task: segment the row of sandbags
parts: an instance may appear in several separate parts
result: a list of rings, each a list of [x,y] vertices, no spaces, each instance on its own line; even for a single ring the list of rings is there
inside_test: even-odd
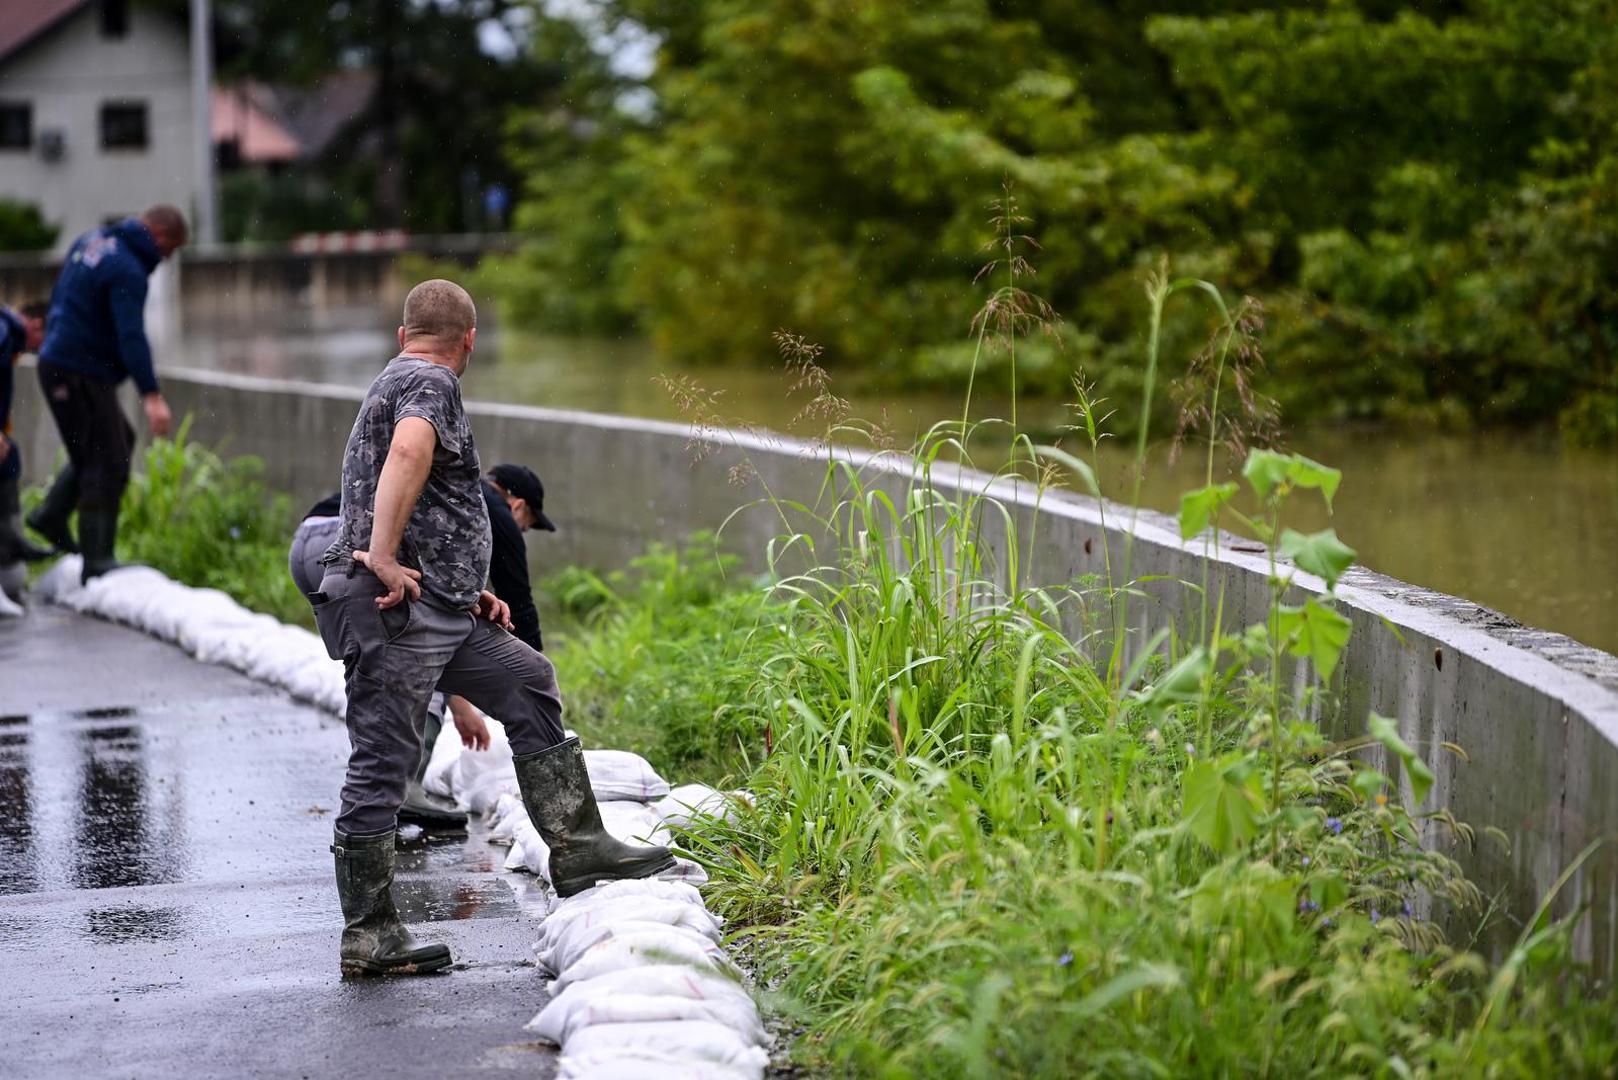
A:
[[[636,1078],[758,1078],[768,1065],[768,1037],[740,974],[721,949],[722,921],[707,910],[697,888],[708,876],[698,863],[677,855],[675,867],[654,879],[606,883],[564,900],[551,895],[535,947],[537,964],[553,975],[550,1001],[527,1027],[562,1049],[557,1075],[565,1080]],[[604,826],[618,838],[631,843],[670,843],[684,831],[730,814],[746,796],[694,784],[671,788],[642,757],[621,750],[585,751]],[[491,842],[511,845],[505,868],[530,871],[549,885],[548,849],[523,808],[504,735],[491,721],[491,748],[481,752],[464,749],[450,730],[440,734],[424,781],[428,789],[485,816]]]
[[[721,921],[708,912],[695,886],[707,880],[701,865],[679,857],[674,868],[654,880],[607,883],[565,900],[552,897],[535,947],[538,964],[555,976],[550,1002],[528,1026],[563,1049],[557,1075],[565,1080],[657,1077],[661,1080],[759,1078],[768,1064],[767,1039],[755,1005],[721,946]],[[185,586],[148,567],[124,567],[81,585],[79,556],[61,558],[36,585],[42,599],[134,627],[175,644],[203,662],[223,664],[340,716],[346,705],[342,664],[330,658],[317,634],[247,610],[222,591]],[[606,828],[627,842],[667,843],[682,830],[728,814],[743,795],[721,793],[702,785],[671,786],[639,755],[617,750],[586,750],[587,766]],[[506,867],[530,871],[548,884],[548,849],[522,808],[508,742],[497,720],[490,718],[491,748],[478,753],[462,747],[452,727],[446,726],[434,748],[425,786],[486,817],[493,841],[510,844]]]
[[[319,636],[301,627],[283,624],[272,616],[250,612],[223,591],[185,586],[148,567],[130,565],[80,584],[81,556],[71,555],[59,559],[38,581],[35,593],[47,601],[132,626],[178,646],[203,662],[220,664],[287,691],[289,695],[340,715],[346,706],[343,664],[330,658]]]

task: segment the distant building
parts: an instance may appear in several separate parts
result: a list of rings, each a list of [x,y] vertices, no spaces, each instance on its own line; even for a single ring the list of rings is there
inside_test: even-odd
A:
[[[278,169],[295,164],[317,166],[334,158],[352,160],[357,154],[372,153],[371,138],[354,136],[350,127],[373,106],[377,79],[369,69],[335,72],[308,86],[272,85],[247,79],[214,88],[212,107],[212,134],[220,169],[259,168]]]
[[[129,0],[0,0],[0,196],[38,205],[45,217],[61,226],[58,245],[64,249],[82,231],[158,202],[174,203],[194,217],[198,197],[194,147],[195,134],[187,28],[183,14],[169,14]]]

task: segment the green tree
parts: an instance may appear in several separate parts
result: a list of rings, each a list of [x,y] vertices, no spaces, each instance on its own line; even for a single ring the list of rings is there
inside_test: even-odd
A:
[[[713,363],[767,358],[769,331],[783,324],[828,344],[828,359],[895,378],[959,379],[989,198],[1009,179],[1041,240],[1039,289],[1065,314],[1064,349],[1019,353],[1020,382],[1055,394],[1080,366],[1114,397],[1136,380],[1142,271],[1170,255],[1183,272],[1226,280],[1271,308],[1272,390],[1293,419],[1333,415],[1524,423],[1561,416],[1571,430],[1594,437],[1611,430],[1617,324],[1612,306],[1612,0],[1422,0],[1182,0],[945,0],[922,6],[889,0],[602,0],[603,26],[631,19],[662,40],[649,111],[626,123],[619,86],[572,99],[564,123],[512,127],[529,179],[521,222],[534,230],[550,270],[529,280],[567,287],[566,323],[633,317],[669,355]],[[1187,321],[1166,327],[1167,355],[1190,356],[1210,327]]]

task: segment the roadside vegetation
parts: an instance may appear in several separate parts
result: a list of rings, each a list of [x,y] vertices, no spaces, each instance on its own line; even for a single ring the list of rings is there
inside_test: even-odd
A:
[[[1026,581],[1019,565],[1034,544],[982,482],[956,482],[982,446],[993,476],[1117,497],[1108,512],[1128,517],[1135,492],[1101,492],[1091,459],[1114,423],[1114,406],[1077,380],[1070,437],[1058,449],[971,410],[987,379],[1016,379],[1021,354],[1059,332],[1051,306],[1030,290],[1033,249],[1009,190],[997,204],[961,419],[938,425],[912,449],[864,463],[832,456],[818,498],[800,502],[765,488],[755,506],[781,522],[756,578],[725,553],[725,531],[655,547],[622,574],[569,570],[551,580],[546,627],[574,723],[590,742],[640,749],[671,777],[746,789],[756,801],[731,824],[706,823],[682,841],[712,872],[709,892],[779,1012],[804,1032],[793,1053],[817,1074],[897,1077],[1110,1076],[1614,1076],[1618,1053],[1618,1000],[1571,959],[1569,922],[1548,917],[1555,890],[1529,919],[1510,925],[1465,877],[1454,857],[1471,845],[1499,843],[1434,804],[1426,755],[1465,748],[1410,747],[1385,717],[1348,717],[1352,739],[1331,741],[1309,717],[1333,706],[1332,678],[1352,630],[1333,593],[1355,554],[1331,529],[1304,534],[1289,526],[1303,503],[1331,504],[1345,478],[1331,466],[1265,445],[1274,417],[1250,385],[1263,329],[1253,310],[1201,278],[1149,275],[1133,439],[1139,476],[1165,374],[1163,320],[1176,306],[1202,304],[1216,326],[1179,397],[1181,450],[1200,455],[1206,481],[1181,499],[1180,530],[1188,541],[1234,526],[1264,545],[1271,563],[1269,611],[1251,626],[1232,626],[1208,577],[1177,584],[1202,600],[1186,624],[1157,624],[1128,542],[1106,548],[1105,573],[1073,582]],[[285,510],[182,437],[152,450],[130,504],[130,551],[269,611],[284,578]],[[884,440],[834,396],[816,344],[778,332],[788,382],[827,441]],[[666,385],[693,413],[697,454],[726,456],[737,479],[757,480],[742,443],[714,425],[700,387],[677,378]],[[231,527],[244,529],[241,569],[221,569],[213,544]],[[1217,474],[1220,447],[1241,447],[1239,475]],[[1290,587],[1298,571],[1326,583],[1318,596]],[[1505,940],[1497,957],[1475,943]]]
[[[286,496],[270,492],[261,481],[262,463],[253,457],[226,458],[189,438],[190,422],[187,417],[171,439],[155,439],[141,454],[122,505],[118,557],[148,565],[187,585],[223,590],[252,610],[271,614],[285,622],[313,626],[310,608],[291,579],[286,559],[294,522]]]
[[[1331,529],[1303,535],[1287,526],[1302,501],[1331,503],[1344,477],[1327,465],[1262,446],[1246,447],[1239,478],[1215,476],[1216,451],[1271,419],[1237,380],[1258,349],[1256,320],[1207,281],[1157,274],[1148,280],[1141,414],[1151,416],[1165,310],[1197,299],[1213,311],[1218,329],[1199,357],[1201,395],[1183,403],[1182,442],[1206,459],[1206,485],[1183,496],[1179,523],[1187,540],[1233,525],[1261,541],[1270,555],[1272,600],[1263,621],[1231,628],[1207,579],[1180,583],[1203,597],[1193,624],[1128,634],[1131,607],[1150,603],[1127,544],[1109,552],[1105,576],[1066,584],[1022,581],[1017,558],[1033,545],[981,483],[959,491],[955,464],[1012,423],[971,417],[935,427],[897,471],[831,460],[817,503],[762,496],[782,524],[761,579],[738,575],[718,536],[654,549],[626,574],[563,573],[553,587],[578,623],[553,650],[577,725],[589,738],[639,748],[672,776],[705,778],[752,792],[757,804],[730,826],[707,824],[685,839],[714,874],[710,889],[780,1011],[807,1029],[796,1054],[815,1071],[864,1076],[1612,1076],[1618,1056],[1617,1002],[1570,959],[1568,925],[1540,912],[1514,927],[1492,910],[1452,857],[1468,846],[1510,841],[1478,833],[1431,801],[1432,772],[1390,718],[1351,717],[1355,738],[1330,741],[1311,720],[1353,629],[1332,593],[1355,554]],[[1054,316],[1026,287],[1029,249],[1010,195],[997,204],[995,254],[972,348],[1014,374],[1018,348]],[[1077,385],[1073,450],[1039,446],[1013,430],[1015,452],[993,475],[1098,489],[1086,456],[1107,436],[1109,406]],[[778,334],[796,386],[830,399],[815,348]],[[735,453],[740,474],[753,476],[740,445],[699,421],[702,453]],[[1326,593],[1308,598],[1289,587],[1299,569],[1325,581]],[[1313,673],[1302,696],[1293,693],[1298,665]],[[1475,942],[1508,942],[1494,963]],[[856,430],[848,417],[822,409],[829,425]],[[705,400],[688,382],[672,384],[690,402]],[[1134,427],[1142,463],[1148,431]]]

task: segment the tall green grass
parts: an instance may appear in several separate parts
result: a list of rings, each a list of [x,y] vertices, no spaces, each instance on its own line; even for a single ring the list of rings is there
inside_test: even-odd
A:
[[[142,453],[121,507],[119,557],[145,563],[188,585],[224,590],[247,607],[296,624],[313,625],[309,606],[292,581],[286,560],[294,522],[286,496],[270,492],[262,482],[262,462],[252,457],[225,458],[189,438],[189,417],[171,439],[155,439]]]
[[[1479,839],[1442,807],[1427,805],[1432,774],[1390,721],[1363,716],[1363,738],[1331,743],[1310,719],[1352,631],[1334,593],[1354,554],[1331,530],[1301,535],[1286,524],[1296,499],[1332,499],[1343,477],[1328,465],[1269,449],[1252,451],[1239,480],[1216,481],[1211,464],[1226,357],[1244,331],[1214,285],[1160,274],[1151,278],[1146,395],[1159,369],[1156,328],[1172,295],[1210,296],[1220,319],[1212,345],[1208,483],[1181,502],[1181,529],[1187,540],[1235,520],[1269,550],[1270,610],[1252,626],[1227,626],[1225,599],[1202,580],[1178,583],[1203,597],[1193,623],[1130,632],[1143,590],[1127,540],[1100,581],[1030,584],[1019,570],[1034,545],[985,483],[963,490],[954,482],[983,420],[941,425],[914,447],[909,475],[830,459],[820,499],[811,506],[765,497],[784,525],[770,550],[771,576],[727,599],[712,594],[711,554],[659,552],[640,578],[593,582],[599,614],[557,653],[564,685],[602,731],[638,735],[666,767],[730,768],[757,804],[730,826],[707,825],[684,838],[713,873],[712,892],[780,1009],[804,1025],[799,1060],[824,1073],[897,1077],[1613,1075],[1618,1057],[1618,999],[1591,984],[1570,958],[1567,927],[1539,916],[1497,966],[1439,928],[1480,924],[1486,911],[1450,853]],[[1043,488],[1065,471],[1097,494],[1094,470],[1067,450],[1035,446],[1013,431],[1013,457],[990,476]],[[1093,447],[1105,436],[1105,411],[1081,392],[1074,429]],[[1292,588],[1298,569],[1325,580],[1325,593],[1305,597]],[[1291,690],[1299,667],[1323,677],[1300,696]],[[1360,750],[1375,744],[1396,775],[1383,775]]]

